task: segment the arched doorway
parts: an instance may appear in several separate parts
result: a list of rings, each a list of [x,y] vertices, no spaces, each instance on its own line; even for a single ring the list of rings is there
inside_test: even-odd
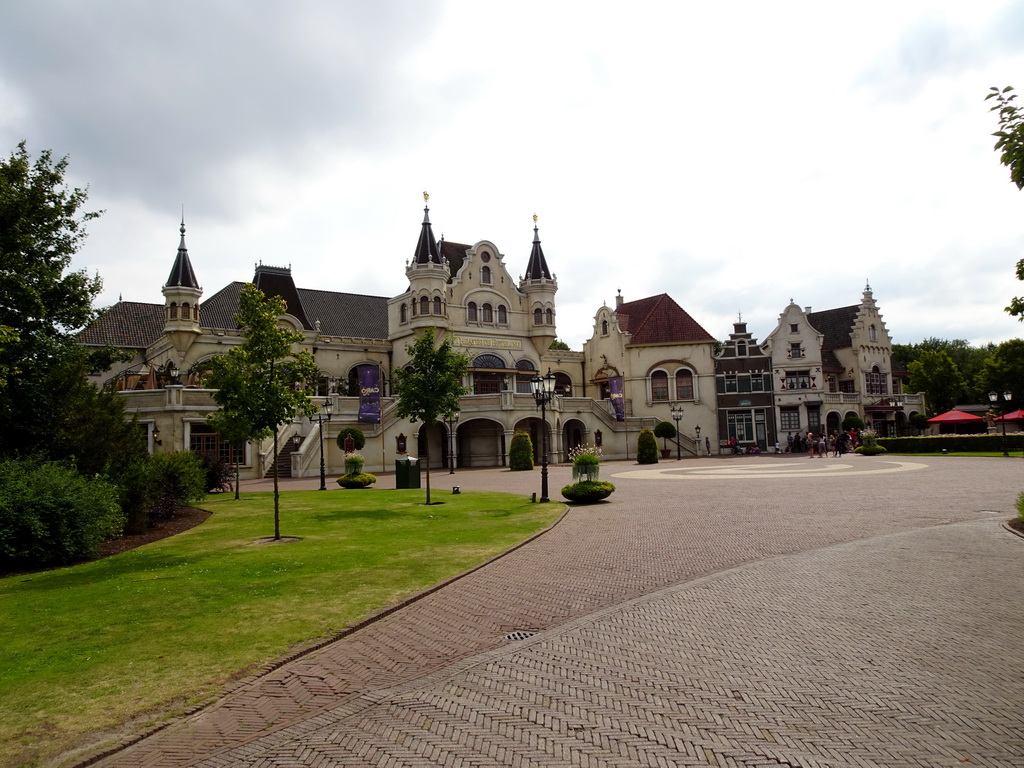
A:
[[[456,454],[457,466],[461,468],[507,466],[507,450],[504,425],[489,418],[474,418],[460,422],[456,432],[457,444]]]
[[[531,440],[533,447],[534,464],[540,464],[543,447],[542,437],[546,437],[548,450],[549,462],[554,461],[553,456],[554,455],[550,425],[546,423],[537,417],[529,417],[518,422],[515,426],[515,431],[523,431],[530,435]]]
[[[562,431],[563,438],[562,443],[567,455],[573,449],[581,446],[585,443],[586,427],[584,423],[578,419],[570,419],[565,422]]]
[[[841,430],[841,421],[840,414],[835,411],[830,411],[826,417],[826,433],[831,436]]]

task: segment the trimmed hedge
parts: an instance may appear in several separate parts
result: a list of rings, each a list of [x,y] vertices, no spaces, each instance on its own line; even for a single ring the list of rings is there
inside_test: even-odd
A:
[[[126,518],[120,507],[117,488],[106,480],[96,477],[86,478],[72,468],[58,463],[36,463],[31,460],[8,460],[0,462],[0,571],[57,566],[96,556],[98,545],[108,538],[121,534]]]
[[[346,438],[351,436],[354,444],[355,450],[359,451],[365,446],[366,440],[364,432],[358,428],[354,427],[347,427],[340,430],[337,436],[336,441],[339,448],[343,451],[345,450],[345,442]]]
[[[519,431],[514,434],[510,444],[509,455],[509,463],[511,471],[528,471],[533,469],[533,451],[532,440],[527,432]]]
[[[564,486],[561,490],[562,495],[570,501],[581,503],[591,503],[605,499],[615,490],[615,486],[610,482],[600,481],[584,481]]]
[[[879,438],[877,442],[889,452],[900,453],[941,453],[944,448],[949,452],[1001,452],[1004,448],[1002,433],[992,434],[920,436],[914,437]],[[1024,433],[1006,434],[1006,450],[1016,452],[1024,451]]]
[[[643,429],[640,433],[637,440],[637,464],[651,464],[658,463],[658,449],[656,439],[654,433],[649,429]]]

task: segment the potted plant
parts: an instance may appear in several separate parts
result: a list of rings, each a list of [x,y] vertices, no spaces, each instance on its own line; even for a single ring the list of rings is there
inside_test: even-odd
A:
[[[661,451],[661,458],[666,459],[670,457],[671,451],[667,444],[667,440],[676,437],[677,431],[675,427],[671,422],[663,421],[655,425],[654,432],[655,437],[662,438],[664,442]]]
[[[363,472],[363,468],[365,463],[365,458],[357,451],[353,451],[345,454],[345,474],[336,481],[344,488],[364,488],[376,482],[376,477],[372,474]]]
[[[601,449],[595,446],[582,445],[569,451],[569,457],[573,463],[572,474],[575,482],[562,488],[562,494],[566,499],[579,503],[593,503],[607,498],[615,489],[614,484],[599,481]]]

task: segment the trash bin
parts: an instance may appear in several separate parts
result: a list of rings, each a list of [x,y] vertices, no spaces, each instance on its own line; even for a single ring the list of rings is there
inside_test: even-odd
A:
[[[416,457],[407,456],[407,457],[397,459],[395,463],[396,479],[396,489],[418,489],[421,487],[420,478],[420,466]]]

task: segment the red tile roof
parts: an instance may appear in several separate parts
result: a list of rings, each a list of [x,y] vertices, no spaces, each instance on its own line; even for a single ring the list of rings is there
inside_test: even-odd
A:
[[[659,295],[624,303],[615,310],[621,328],[631,334],[631,344],[661,344],[706,342],[715,341],[713,337],[667,294]]]

